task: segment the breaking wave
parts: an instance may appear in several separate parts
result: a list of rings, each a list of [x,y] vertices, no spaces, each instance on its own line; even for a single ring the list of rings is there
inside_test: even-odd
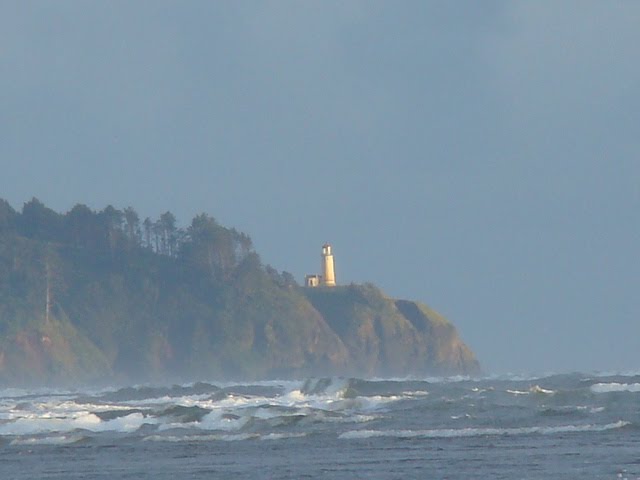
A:
[[[597,383],[590,387],[591,391],[595,393],[629,392],[634,393],[640,392],[640,383],[626,384],[628,383]]]
[[[216,384],[204,382],[170,386],[139,386],[79,392],[44,390],[5,389],[0,396],[0,444],[4,446],[37,445],[46,446],[82,444],[104,438],[127,438],[133,441],[164,442],[194,442],[256,440],[277,441],[304,437],[308,441],[320,434],[343,439],[385,437],[408,438],[434,438],[602,432],[632,425],[637,409],[636,393],[640,391],[640,378],[617,375],[608,377],[568,374],[521,381],[513,378],[473,379],[370,379],[325,377],[294,381],[278,381]],[[612,400],[606,393],[616,394],[614,406]],[[415,428],[416,418],[420,419],[420,428]]]
[[[141,413],[134,413],[121,417],[106,421],[102,421],[97,415],[90,413],[83,413],[70,418],[56,417],[46,415],[39,417],[28,416],[19,418],[14,421],[5,423],[0,426],[0,435],[28,435],[57,432],[68,432],[76,430],[85,430],[95,432],[105,432],[109,431],[122,432],[126,433],[136,431],[145,423],[153,423],[153,419],[146,419]]]
[[[543,388],[538,385],[533,385],[528,389],[523,391],[519,390],[512,390],[508,389],[507,392],[508,393],[515,395],[543,394],[552,395],[556,393],[554,390],[546,389]]]

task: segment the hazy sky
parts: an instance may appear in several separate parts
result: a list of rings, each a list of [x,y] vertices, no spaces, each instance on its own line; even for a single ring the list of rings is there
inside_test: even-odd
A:
[[[527,372],[640,369],[640,2],[634,1],[406,1],[228,2],[200,1],[0,1],[0,195],[17,208],[34,196],[60,212],[82,202],[93,208],[134,206],[143,217],[171,210],[184,226],[195,213],[207,211],[224,224],[250,233],[263,261],[297,276],[318,271],[321,243],[333,243],[339,282],[373,282],[393,296],[422,300],[451,319],[489,372]]]

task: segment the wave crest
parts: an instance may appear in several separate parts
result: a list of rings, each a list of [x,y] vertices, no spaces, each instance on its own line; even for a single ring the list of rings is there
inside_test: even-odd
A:
[[[631,392],[633,393],[640,392],[640,383],[626,384],[628,383],[598,383],[591,386],[590,389],[593,393],[601,393],[624,392]]]

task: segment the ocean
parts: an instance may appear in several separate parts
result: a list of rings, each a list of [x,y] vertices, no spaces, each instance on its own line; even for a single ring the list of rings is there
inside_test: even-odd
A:
[[[247,478],[258,479],[293,478],[442,479],[473,478],[518,479],[554,478],[579,479],[640,479],[640,374],[581,374],[577,373],[533,377],[499,376],[480,379],[462,378],[391,379],[317,378],[297,381],[231,382],[206,382],[169,386],[146,385],[118,388],[58,390],[50,389],[0,389],[0,479],[173,479]]]

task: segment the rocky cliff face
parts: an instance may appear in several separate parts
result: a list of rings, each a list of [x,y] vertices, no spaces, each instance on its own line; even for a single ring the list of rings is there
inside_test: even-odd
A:
[[[334,375],[347,376],[386,376],[477,374],[480,368],[475,356],[462,341],[451,323],[424,305],[414,302],[388,298],[374,286],[352,286],[330,288],[290,288],[275,295],[271,292],[263,298],[228,299],[221,311],[194,320],[175,309],[176,299],[170,300],[151,315],[156,317],[150,324],[143,318],[122,320],[127,311],[119,311],[117,299],[123,292],[112,292],[113,298],[93,299],[94,312],[83,311],[106,323],[101,330],[85,330],[81,319],[74,321],[58,308],[48,321],[33,321],[5,335],[0,341],[0,380],[4,385],[89,382],[170,381],[229,378],[254,379]],[[70,304],[71,317],[81,315],[81,310]]]
[[[475,374],[480,372],[479,364],[471,350],[462,342],[454,326],[443,317],[424,305],[406,300],[393,300],[371,285],[353,285],[344,287],[307,289],[305,293],[312,304],[322,315],[325,320],[338,335],[349,353],[347,371],[354,375],[381,376]]]

